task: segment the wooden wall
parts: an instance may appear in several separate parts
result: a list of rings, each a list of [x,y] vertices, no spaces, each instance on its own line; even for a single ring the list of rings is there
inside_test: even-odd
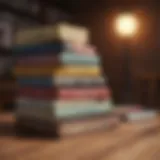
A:
[[[121,102],[123,98],[123,92],[125,84],[124,85],[125,76],[123,68],[122,68],[124,60],[123,40],[114,33],[113,26],[113,21],[116,15],[123,10],[123,5],[117,6],[119,5],[114,5],[104,8],[93,8],[90,12],[77,14],[78,18],[82,24],[87,26],[91,31],[91,37],[92,43],[96,45],[101,55],[104,66],[105,72],[109,78],[116,102]],[[160,53],[159,55],[160,47],[160,21],[159,16],[160,14],[159,7],[154,3],[145,4],[141,5],[132,5],[128,8],[135,13],[139,19],[140,27],[139,34],[134,37],[130,43],[131,65],[130,63],[131,70],[131,74],[135,76],[135,75],[140,74],[146,72],[156,72],[160,73]],[[136,95],[139,90],[133,90]],[[136,82],[132,87],[135,89]],[[137,101],[135,97],[135,102]]]

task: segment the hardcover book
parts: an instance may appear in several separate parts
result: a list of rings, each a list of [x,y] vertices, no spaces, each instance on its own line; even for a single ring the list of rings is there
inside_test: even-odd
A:
[[[67,76],[47,77],[30,77],[22,76],[24,77],[19,77],[17,78],[17,82],[21,87],[26,86],[30,86],[42,88],[41,87],[74,87],[93,87],[91,86],[97,87],[104,86],[106,82],[107,83],[104,78],[100,76],[99,77],[95,77],[93,78],[88,76],[84,77],[79,77],[73,76],[71,77]]]
[[[45,68],[33,67],[35,68],[25,67],[21,68],[17,67],[14,68],[14,71],[13,71],[16,76],[34,76],[32,77],[41,76],[71,76],[75,76],[79,77],[88,76],[95,77],[100,76],[102,72],[101,73],[101,68],[97,67],[87,66],[61,66],[63,67],[51,68]]]
[[[66,119],[82,119],[86,117],[97,116],[106,114],[111,111],[112,107],[109,100],[108,101],[104,101],[88,100],[88,103],[85,99],[85,101],[77,101],[73,100],[67,101],[63,100],[57,101],[59,100],[48,101],[34,100],[27,98],[20,98],[22,99],[18,99],[16,103],[17,105],[16,115],[19,116],[26,116],[30,117],[33,116],[40,118],[41,120],[45,120],[49,118],[51,119],[53,118],[49,116],[53,115],[57,117],[55,118],[59,120]]]
[[[91,100],[93,99],[101,101],[102,100],[107,100],[110,96],[110,92],[108,88],[104,86],[105,87],[97,88],[36,88],[28,87],[18,88],[17,93],[18,91],[18,96],[30,98],[34,97],[36,99],[53,100],[51,99],[66,100],[88,100],[86,99]]]
[[[18,31],[16,35],[15,42],[17,44],[21,44],[19,45],[26,44],[42,43],[47,41],[49,41],[47,42],[59,39],[57,40],[76,42],[82,44],[88,43],[89,32],[86,28],[72,25],[65,23],[63,23],[52,26],[48,26],[36,28],[32,28],[32,29]]]
[[[100,131],[104,131],[110,129],[115,129],[119,124],[119,119],[115,117],[113,117],[106,115],[102,115],[97,117],[92,117],[85,119],[75,120],[77,119],[66,121],[56,121],[53,117],[52,121],[48,120],[42,120],[37,117],[29,117],[28,115],[27,119],[25,116],[21,117],[18,117],[18,119],[19,123],[25,125],[23,126],[28,126],[33,129],[39,131],[46,133],[51,133],[53,136],[56,135],[56,137],[63,136],[63,137],[68,136],[70,136],[89,133],[94,131],[95,132]]]
[[[76,54],[67,52],[65,52],[59,55],[47,55],[47,53],[43,56],[31,56],[19,58],[17,61],[17,65],[20,66],[33,66],[46,67],[48,66],[53,67],[59,65],[100,65],[100,58],[97,56],[92,56]]]

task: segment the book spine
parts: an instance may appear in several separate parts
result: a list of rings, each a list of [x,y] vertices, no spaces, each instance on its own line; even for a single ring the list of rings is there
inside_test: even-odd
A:
[[[44,55],[47,53],[49,53],[53,55],[54,53],[55,55],[61,53],[64,49],[64,45],[60,42],[55,42],[53,43],[49,43],[38,45],[33,45],[17,46],[19,47],[15,46],[14,46],[12,50],[13,50],[13,54],[20,57],[23,56]]]
[[[94,78],[87,76],[89,77],[55,77],[54,82],[56,84],[60,86],[63,85],[67,86],[68,85],[70,86],[75,85],[79,86],[80,85],[93,85],[91,84],[96,85],[104,85],[105,83],[105,79],[99,76],[100,77],[94,77]]]
[[[18,67],[22,66],[20,67],[26,66],[26,67],[30,66],[34,67],[35,65],[36,67],[39,66],[39,67],[42,66],[40,67],[52,66],[52,67],[56,65],[60,64],[60,60],[57,55],[53,55],[55,56],[34,56],[19,58],[17,61],[16,66],[20,66]]]
[[[48,107],[52,107],[65,109],[66,107],[66,109],[79,108],[85,109],[89,107],[93,107],[92,108],[99,106],[99,107],[103,106],[107,106],[108,101],[104,101],[100,102],[96,100],[82,100],[84,101],[78,100],[37,100],[32,97],[33,98],[26,98],[18,97],[16,100],[17,104],[23,107],[24,106],[35,106]]]
[[[76,77],[68,77],[64,76],[62,77],[53,77],[55,78],[49,77],[45,78],[41,77],[37,78],[23,77],[21,77],[17,78],[17,83],[18,81],[19,86],[27,86],[40,87],[54,87],[52,86],[61,87],[72,87],[77,86],[78,88],[81,87],[91,87],[95,85],[95,87],[98,86],[96,87],[100,86],[105,85],[105,81],[104,78],[100,77],[91,78],[89,77],[78,78]]]
[[[83,44],[88,42],[88,32],[85,28],[72,26],[67,24],[57,24],[59,25],[43,27],[39,28],[37,27],[33,29],[33,28],[29,30],[25,30],[17,32],[16,36],[15,41],[17,45],[38,43],[42,43],[48,41],[52,41],[56,39],[58,39],[64,41],[73,41],[78,42]]]
[[[56,34],[55,30],[56,30],[55,26],[50,26],[46,27],[41,27],[41,28],[39,27],[33,28],[29,30],[30,29],[26,30],[28,29],[21,31],[23,30],[19,30],[16,35],[15,40],[15,44],[18,45],[40,43],[53,40],[54,39],[56,39]]]
[[[18,67],[14,68],[13,73],[17,76],[35,76],[33,77],[40,76],[52,76],[50,75],[59,76],[79,76],[77,77],[82,76],[94,76],[92,77],[100,76],[101,74],[101,69],[97,67],[85,67],[65,66],[65,67],[53,69],[54,68],[30,68],[24,67],[26,68],[20,68]]]
[[[103,100],[107,100],[110,96],[110,94],[109,89],[105,88],[101,89],[96,88],[96,89],[62,89],[49,89],[41,88],[43,89],[33,88],[25,87],[23,88],[19,88],[18,91],[18,96],[26,97],[30,98],[33,97],[39,99],[44,98],[42,99],[49,100],[56,99],[69,100],[73,99],[76,100],[80,99],[81,100],[88,100],[92,99]]]
[[[70,65],[74,64],[76,65],[81,64],[81,65],[85,64],[90,65],[98,65],[99,63],[99,58],[95,56],[95,57],[79,55],[77,55],[70,53],[71,54],[66,53],[59,56],[55,55],[48,55],[47,57],[47,53],[45,56],[32,56],[19,58],[17,61],[17,65],[22,66],[39,66],[44,67],[49,65],[53,67],[54,66],[58,64],[66,65]]]

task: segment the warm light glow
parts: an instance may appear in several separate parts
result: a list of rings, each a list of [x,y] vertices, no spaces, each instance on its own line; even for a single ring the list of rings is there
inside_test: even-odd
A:
[[[134,36],[137,32],[138,26],[138,21],[136,17],[134,15],[130,14],[122,14],[120,15],[116,18],[115,25],[116,32],[121,36],[126,37],[130,37]]]

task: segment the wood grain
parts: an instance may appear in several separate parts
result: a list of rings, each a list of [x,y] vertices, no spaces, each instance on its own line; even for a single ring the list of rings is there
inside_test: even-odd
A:
[[[115,160],[119,159],[128,160],[155,160],[159,159],[160,155],[160,118],[148,121],[147,124],[143,123],[135,124],[121,124],[116,130],[110,131],[97,132],[84,135],[80,135],[73,137],[67,137],[57,140],[51,139],[36,135],[36,136],[19,137],[19,138],[15,136],[13,125],[14,125],[14,119],[13,115],[6,115],[2,114],[0,117],[0,160],[22,160],[20,159],[27,160],[75,160]]]

